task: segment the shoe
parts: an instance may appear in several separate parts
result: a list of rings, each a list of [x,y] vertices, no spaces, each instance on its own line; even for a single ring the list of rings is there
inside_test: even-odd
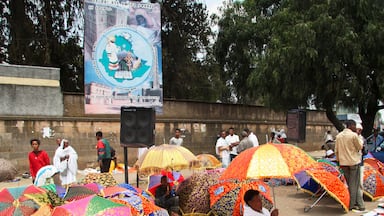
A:
[[[363,213],[367,212],[365,208],[364,207],[360,208],[358,207],[354,207],[353,206],[352,211],[358,213]]]

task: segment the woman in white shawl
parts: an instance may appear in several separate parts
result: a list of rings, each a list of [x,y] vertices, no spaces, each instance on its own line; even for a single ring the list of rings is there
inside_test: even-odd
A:
[[[69,145],[69,141],[65,139],[63,139],[61,143],[59,148],[56,150],[54,158],[54,165],[60,172],[60,176],[61,184],[64,185],[69,185],[73,183],[76,183],[76,176],[78,167],[77,162],[78,156],[75,150],[70,146]]]

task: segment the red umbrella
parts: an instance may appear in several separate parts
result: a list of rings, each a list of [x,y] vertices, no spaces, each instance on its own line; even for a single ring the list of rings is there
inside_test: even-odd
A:
[[[29,185],[31,186],[26,186],[14,188],[5,188],[0,191],[0,215],[30,215],[34,213],[39,207],[39,205],[26,195],[28,194],[32,195],[43,194],[46,192],[44,190],[33,185]]]

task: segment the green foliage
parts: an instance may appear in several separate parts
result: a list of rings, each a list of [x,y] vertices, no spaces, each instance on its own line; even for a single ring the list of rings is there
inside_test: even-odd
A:
[[[227,10],[220,23],[220,27],[223,32],[218,38],[217,45],[217,56],[224,73],[233,74],[225,77],[233,81],[238,97],[250,96],[266,105],[275,109],[286,110],[292,108],[298,108],[307,107],[309,102],[321,109],[325,109],[330,120],[340,130],[342,126],[335,116],[333,111],[336,105],[341,104],[346,107],[359,107],[359,112],[367,129],[371,127],[375,113],[378,109],[378,100],[382,99],[384,46],[383,39],[384,22],[383,17],[384,9],[382,1],[376,0],[329,1],[319,0],[257,1],[246,0],[243,4],[235,5]],[[237,63],[242,58],[242,67],[234,67],[235,62],[227,66],[233,57]],[[232,11],[242,11],[241,16],[234,16]],[[250,22],[252,19],[257,22]]]
[[[213,58],[208,61],[211,55],[209,44],[209,38],[211,35],[211,31],[208,20],[208,13],[205,6],[201,3],[191,0],[165,0],[161,2],[162,14],[162,53],[163,69],[164,97],[168,98],[183,99],[190,99],[210,101],[214,101],[219,97],[219,93],[223,87],[220,80],[218,68]],[[201,57],[202,53],[206,55]]]
[[[82,91],[83,85],[83,64],[82,49],[80,45],[80,36],[82,29],[82,1],[70,0],[57,0],[53,1],[47,0],[39,0],[35,1],[27,0],[11,0],[5,7],[7,12],[4,17],[9,26],[8,43],[6,49],[8,52],[8,56],[5,60],[12,64],[46,66],[53,67],[57,67],[61,69],[61,82],[63,91]],[[4,25],[1,29],[4,31]]]

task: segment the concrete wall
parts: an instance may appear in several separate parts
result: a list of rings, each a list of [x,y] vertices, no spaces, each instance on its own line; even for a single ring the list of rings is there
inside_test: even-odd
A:
[[[60,86],[60,71],[56,68],[50,68],[36,67],[12,65],[0,65],[0,89],[1,95],[0,106],[1,114],[6,115],[34,115],[59,116],[63,116],[63,98]]]

